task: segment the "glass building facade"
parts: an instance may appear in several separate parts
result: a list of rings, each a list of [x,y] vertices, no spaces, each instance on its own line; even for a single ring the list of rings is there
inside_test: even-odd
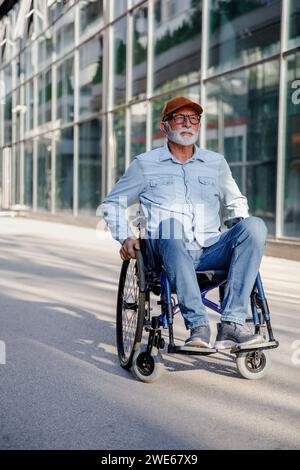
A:
[[[32,211],[53,214],[94,215],[104,196],[125,171],[134,156],[162,145],[163,137],[159,128],[160,112],[167,99],[183,94],[202,103],[204,111],[199,145],[224,154],[241,189],[248,199],[251,214],[264,218],[271,238],[300,240],[300,0],[31,0],[1,1],[0,9],[0,207],[7,208],[18,204],[28,206]]]

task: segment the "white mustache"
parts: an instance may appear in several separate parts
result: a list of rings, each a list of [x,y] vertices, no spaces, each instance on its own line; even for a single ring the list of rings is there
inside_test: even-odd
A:
[[[195,135],[197,132],[190,128],[183,128],[181,129],[179,130],[181,131],[177,131],[181,134],[185,132],[187,132],[193,135]]]

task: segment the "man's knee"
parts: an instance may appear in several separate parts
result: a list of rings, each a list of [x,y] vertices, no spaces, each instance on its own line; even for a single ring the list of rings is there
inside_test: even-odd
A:
[[[265,223],[261,218],[254,216],[250,216],[241,221],[242,224],[248,235],[249,236],[254,240],[262,242],[265,242],[267,235],[268,231]]]

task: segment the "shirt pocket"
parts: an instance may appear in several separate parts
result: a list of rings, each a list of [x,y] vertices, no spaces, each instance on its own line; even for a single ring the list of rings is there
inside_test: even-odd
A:
[[[168,203],[174,201],[174,193],[175,193],[174,189],[175,185],[173,176],[163,176],[159,177],[151,178],[148,183],[149,190],[152,196],[153,202],[160,203]]]
[[[216,180],[214,177],[206,176],[198,176],[198,180],[200,188],[201,199],[208,202],[214,202],[218,196],[218,193],[216,185]]]

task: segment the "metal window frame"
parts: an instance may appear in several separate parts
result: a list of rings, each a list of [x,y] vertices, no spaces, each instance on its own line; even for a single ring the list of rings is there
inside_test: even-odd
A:
[[[276,192],[275,233],[275,237],[278,238],[283,236],[284,199],[285,169],[285,151],[286,137],[285,133],[286,123],[286,99],[287,95],[286,84],[286,60],[284,57],[284,52],[287,46],[288,24],[288,4],[290,0],[288,2],[284,1],[282,3],[281,17],[280,58],[279,98],[278,123],[277,159]]]

